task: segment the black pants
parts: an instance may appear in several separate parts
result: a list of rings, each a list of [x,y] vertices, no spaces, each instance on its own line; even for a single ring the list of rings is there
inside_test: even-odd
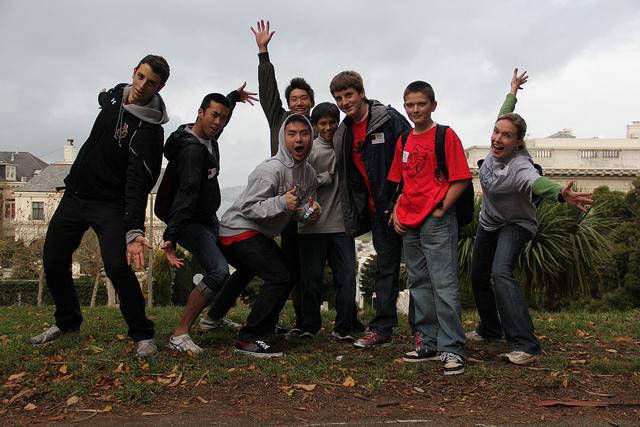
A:
[[[154,323],[145,316],[145,301],[138,281],[131,267],[127,265],[126,256],[125,230],[123,224],[123,203],[82,199],[71,193],[65,193],[49,224],[43,250],[43,261],[47,284],[56,305],[55,317],[57,326],[63,331],[78,330],[83,320],[71,273],[72,254],[78,247],[85,232],[90,228],[94,230],[98,238],[102,259],[107,277],[111,280],[120,300],[120,309],[129,329],[128,334],[135,342],[154,337]]]
[[[245,325],[239,332],[239,339],[258,339],[275,329],[280,312],[284,306],[291,288],[289,266],[286,256],[274,240],[259,234],[244,240],[222,247],[222,251],[229,263],[236,269],[217,296],[209,313],[209,317],[216,319],[222,318],[233,305],[243,288],[256,276],[262,279],[264,283],[253,305]]]

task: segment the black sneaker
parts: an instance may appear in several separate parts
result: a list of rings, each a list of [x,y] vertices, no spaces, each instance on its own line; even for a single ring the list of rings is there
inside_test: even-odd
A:
[[[274,332],[274,335],[278,337],[286,336],[289,335],[292,330],[287,328],[276,325]]]
[[[425,348],[422,348],[408,352],[403,356],[403,360],[407,362],[414,362],[433,361],[440,360],[440,358],[437,351],[433,350],[429,350]]]
[[[234,351],[238,353],[250,355],[259,358],[278,358],[283,356],[283,352],[276,351],[268,344],[261,340],[244,340],[238,339],[236,342]]]
[[[464,373],[465,369],[465,363],[464,359],[460,356],[449,352],[443,352],[440,357],[444,364],[444,376],[452,375],[456,375]]]

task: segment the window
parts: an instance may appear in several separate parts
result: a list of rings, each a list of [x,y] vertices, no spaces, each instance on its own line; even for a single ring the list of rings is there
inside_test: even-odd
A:
[[[548,158],[552,157],[552,150],[550,149],[534,149],[531,154],[535,157],[540,158]]]
[[[7,219],[15,219],[15,201],[13,200],[6,200],[4,204],[4,218]]]
[[[44,202],[32,202],[32,220],[44,220]]]
[[[590,149],[579,150],[580,156],[582,158],[597,158],[598,156],[598,150]]]
[[[620,150],[616,150],[613,149],[609,150],[603,150],[602,153],[602,158],[619,158],[619,156]]]
[[[6,165],[5,172],[5,179],[9,181],[15,181],[16,179],[16,167],[12,165]]]

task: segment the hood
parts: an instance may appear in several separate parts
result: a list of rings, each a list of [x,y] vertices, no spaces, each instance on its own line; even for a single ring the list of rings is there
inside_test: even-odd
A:
[[[147,123],[161,125],[167,123],[169,119],[164,102],[159,94],[155,94],[147,105],[143,106],[132,104],[123,104],[124,109],[139,119]],[[123,101],[127,98],[132,86],[128,84],[123,90]]]
[[[186,145],[191,144],[201,144],[197,137],[188,130],[193,127],[193,122],[188,124],[179,125],[178,129],[171,133],[164,146],[163,151],[166,158],[170,161],[175,158],[180,149]]]
[[[303,115],[297,114],[290,114],[284,121],[279,131],[278,138],[279,143],[278,150],[276,154],[272,159],[278,160],[288,167],[294,167],[295,162],[288,149],[286,146],[284,134],[284,130],[287,124],[294,118],[300,118],[304,120],[304,122],[308,124],[310,131],[310,137],[313,141],[313,127],[307,117]],[[304,160],[309,156],[310,150],[309,151]],[[304,165],[305,161],[299,163]]]

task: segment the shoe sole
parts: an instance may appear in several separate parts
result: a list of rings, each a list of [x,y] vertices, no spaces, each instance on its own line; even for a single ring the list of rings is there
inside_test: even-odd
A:
[[[352,342],[356,339],[353,337],[340,337],[331,335],[330,338],[335,341],[346,342],[350,341]]]
[[[234,352],[245,355],[253,356],[254,357],[264,359],[277,359],[283,357],[283,352],[267,354],[261,353],[257,353],[234,348]]]
[[[465,368],[463,366],[463,368],[453,371],[454,370],[448,371],[444,371],[444,375],[447,376],[455,375],[459,375],[465,372]]]
[[[177,353],[182,354],[186,354],[190,351],[192,355],[196,355],[204,352],[204,349],[197,350],[183,349],[170,343],[167,346],[169,349]],[[156,349],[156,353],[157,355],[157,351]]]
[[[416,363],[428,361],[438,361],[441,359],[437,356],[433,357],[427,358],[414,359],[403,357],[402,360],[406,362],[412,363]]]
[[[509,362],[516,365],[524,365],[532,363],[538,360],[543,356],[540,355],[535,355],[533,356],[523,360],[517,361],[512,360],[512,359],[507,356],[506,356]]]
[[[392,345],[392,342],[376,344],[372,345],[359,344],[356,342],[355,342],[352,344],[356,347],[365,349],[370,348],[376,348],[387,347]]]

